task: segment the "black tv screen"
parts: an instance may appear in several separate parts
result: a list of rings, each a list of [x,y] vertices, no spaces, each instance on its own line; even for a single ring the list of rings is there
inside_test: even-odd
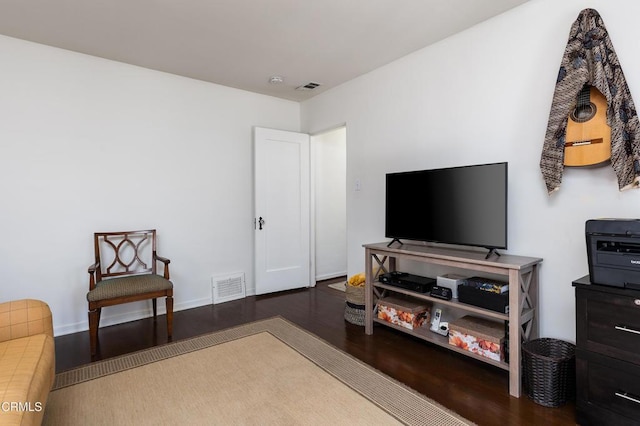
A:
[[[386,200],[385,237],[395,239],[403,239],[482,247],[507,249],[507,201],[508,167],[507,162],[395,173],[386,174]]]

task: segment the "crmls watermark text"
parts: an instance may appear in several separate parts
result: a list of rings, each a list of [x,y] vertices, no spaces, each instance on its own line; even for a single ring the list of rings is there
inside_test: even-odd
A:
[[[36,403],[28,402],[5,402],[0,403],[0,411],[5,412],[39,412],[43,410],[43,406],[41,402],[34,402]]]

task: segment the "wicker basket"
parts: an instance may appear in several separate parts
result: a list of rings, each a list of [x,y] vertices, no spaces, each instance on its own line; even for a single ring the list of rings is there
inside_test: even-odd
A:
[[[345,289],[346,301],[353,304],[358,305],[365,305],[365,287],[352,286],[347,283]]]
[[[351,302],[345,302],[345,308],[344,317],[347,322],[357,325],[361,326],[365,326],[365,309],[364,305],[360,305],[349,303]]]
[[[523,353],[523,381],[525,393],[538,404],[548,407],[559,407],[575,397],[575,345],[561,340],[549,338],[542,338],[525,342],[522,347]]]
[[[365,325],[365,286],[351,286],[347,281],[345,288],[345,296],[346,300],[344,317],[346,321],[356,325],[363,326]]]

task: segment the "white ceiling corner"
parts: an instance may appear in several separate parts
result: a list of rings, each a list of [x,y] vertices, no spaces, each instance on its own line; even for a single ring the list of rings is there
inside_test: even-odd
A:
[[[315,0],[127,0],[99,1],[73,0],[3,0],[0,4],[0,34],[174,74],[295,101],[302,101],[331,88],[522,4],[529,0]],[[322,83],[319,88],[308,91],[299,91],[294,88],[310,82]],[[269,78],[275,75],[284,77],[283,84],[269,84]]]

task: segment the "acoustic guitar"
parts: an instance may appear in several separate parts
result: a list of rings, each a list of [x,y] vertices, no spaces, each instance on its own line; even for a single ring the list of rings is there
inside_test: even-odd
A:
[[[564,154],[564,165],[573,167],[597,165],[608,161],[611,157],[611,130],[607,123],[606,113],[607,109],[607,100],[597,88],[586,84],[578,95],[575,108],[569,113],[566,132]]]

